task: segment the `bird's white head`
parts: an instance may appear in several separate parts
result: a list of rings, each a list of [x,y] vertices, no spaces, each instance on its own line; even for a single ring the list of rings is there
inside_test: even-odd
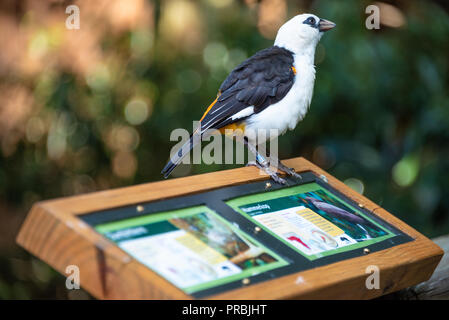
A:
[[[289,50],[298,55],[314,55],[316,46],[324,32],[329,30],[337,26],[333,22],[323,19],[321,19],[315,15],[311,14],[302,14],[294,17],[281,26],[276,36],[275,45]]]

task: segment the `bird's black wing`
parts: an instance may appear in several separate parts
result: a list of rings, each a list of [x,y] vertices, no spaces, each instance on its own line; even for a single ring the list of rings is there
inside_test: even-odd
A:
[[[217,99],[208,109],[201,119],[201,131],[203,132],[208,129],[218,129],[232,123],[240,121],[249,116],[246,112],[240,117],[236,118],[235,115],[241,111],[249,107],[253,107],[252,113],[259,113],[267,107],[283,99],[293,85],[295,74],[293,53],[286,49],[275,46],[260,51],[242,63],[233,70],[221,85]]]

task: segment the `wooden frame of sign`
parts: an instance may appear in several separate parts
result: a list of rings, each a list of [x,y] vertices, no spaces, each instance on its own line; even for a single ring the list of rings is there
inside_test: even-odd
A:
[[[64,275],[69,264],[79,266],[82,287],[98,299],[191,299],[194,298],[136,260],[80,219],[81,215],[107,209],[133,205],[138,208],[141,203],[200,193],[225,187],[243,184],[256,181],[267,180],[268,176],[262,175],[254,166],[234,169],[117,189],[40,202],[34,205],[24,223],[17,238],[17,243]],[[205,297],[212,299],[369,299],[402,289],[429,279],[441,258],[444,252],[430,240],[376,204],[354,191],[326,172],[303,158],[296,158],[284,161],[287,165],[294,168],[298,173],[310,171],[319,176],[325,177],[326,182],[342,194],[412,238],[413,240],[387,249],[269,280],[244,286]],[[365,284],[368,275],[366,271],[369,265],[375,265],[380,269],[379,289],[368,290]]]

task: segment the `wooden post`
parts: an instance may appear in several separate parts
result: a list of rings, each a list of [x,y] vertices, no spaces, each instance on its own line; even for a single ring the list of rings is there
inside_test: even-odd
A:
[[[443,257],[429,280],[411,287],[402,290],[387,296],[386,299],[416,300],[449,300],[449,235],[446,235],[432,240],[443,249],[445,253]]]
[[[137,209],[141,203],[211,190],[222,187],[269,179],[253,166],[235,169],[105,191],[40,202],[34,205],[22,227],[16,240],[20,245],[63,274],[68,265],[77,265],[81,272],[81,286],[97,298],[104,299],[190,299],[193,298],[134,259],[77,217],[78,215],[124,206],[135,205]],[[369,299],[402,289],[429,279],[444,252],[437,245],[376,204],[354,191],[338,180],[303,158],[285,160],[285,164],[299,172],[311,171],[319,176],[323,174],[330,185],[371,212],[413,238],[415,240],[394,247],[355,258],[292,274],[275,279],[254,284],[208,297],[212,299],[291,299],[306,298],[329,299]],[[366,268],[371,265],[377,265],[380,270],[380,289],[368,290],[365,285]]]

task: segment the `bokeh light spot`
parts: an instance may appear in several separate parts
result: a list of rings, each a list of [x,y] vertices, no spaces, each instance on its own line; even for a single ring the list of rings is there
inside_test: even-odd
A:
[[[49,45],[49,41],[47,36],[45,32],[41,31],[37,33],[36,33],[31,40],[29,46],[29,56],[35,59],[38,59],[44,56],[47,52]]]
[[[87,84],[94,90],[101,91],[106,89],[109,87],[110,81],[111,79],[109,70],[107,66],[103,64],[98,64],[93,70],[93,71],[88,74],[86,78]]]
[[[136,99],[131,101],[125,106],[124,113],[127,122],[133,125],[138,125],[143,123],[148,117],[150,113],[149,107],[147,103],[142,100],[138,99]]]
[[[152,33],[150,31],[146,30],[137,30],[131,33],[130,42],[131,49],[136,56],[143,56],[143,57],[148,54],[153,45],[154,37]]]
[[[393,179],[395,183],[402,187],[406,187],[411,185],[416,180],[419,170],[419,162],[417,157],[412,155],[408,155],[399,161],[393,168],[392,175],[393,173]]]
[[[203,56],[204,60],[205,63],[212,68],[222,67],[224,61],[226,61],[228,56],[228,52],[226,48],[222,43],[216,42],[212,42],[208,43],[203,52]]]
[[[202,46],[203,29],[202,24],[203,19],[202,19],[196,2],[183,0],[173,0],[171,1],[163,1],[163,7],[160,25],[161,36],[166,40],[167,40],[174,46],[186,49],[189,51],[196,52],[196,50]]]
[[[365,187],[363,182],[361,180],[354,178],[349,178],[345,180],[344,183],[352,189],[360,194],[363,194],[364,192]]]
[[[122,151],[132,151],[136,149],[139,145],[140,139],[138,132],[132,127],[128,126],[115,126],[111,128],[107,137],[107,143],[109,147],[113,150]]]
[[[406,20],[404,15],[400,9],[390,4],[385,3],[381,2],[376,2],[373,4],[378,6],[380,11],[380,22],[381,24],[389,27],[396,28],[403,26],[405,24]]]
[[[233,48],[235,49],[230,50],[228,55],[224,62],[224,66],[227,72],[230,72],[241,63],[245,60],[247,59],[247,55],[245,51],[238,48]]]
[[[319,146],[314,150],[313,155],[313,162],[324,169],[328,169],[334,166],[336,161],[336,157],[333,151],[330,149],[324,146]]]
[[[41,139],[45,132],[45,127],[44,123],[41,118],[37,117],[33,117],[28,120],[26,128],[26,136],[28,141],[32,143],[36,143],[37,142]]]
[[[259,9],[258,26],[259,31],[265,38],[270,39],[274,39],[276,35],[278,30],[282,25],[285,21],[287,14],[287,5],[285,0],[266,0],[262,2],[261,1]]]
[[[183,92],[187,93],[191,93],[195,92],[200,88],[202,81],[202,79],[199,73],[193,70],[182,70],[177,76],[177,82],[179,89]]]
[[[135,173],[137,169],[137,160],[134,154],[129,152],[117,152],[113,158],[112,165],[113,171],[115,175],[121,178],[131,178]]]
[[[234,0],[207,0],[211,5],[217,8],[223,8],[228,6],[231,5]]]

